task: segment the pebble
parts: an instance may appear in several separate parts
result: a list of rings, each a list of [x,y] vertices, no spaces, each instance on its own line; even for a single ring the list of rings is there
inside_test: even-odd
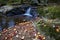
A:
[[[20,36],[16,35],[17,38]]]
[[[7,37],[4,38],[7,39]]]
[[[1,32],[0,35],[1,37]]]
[[[14,28],[14,31],[16,31],[16,28]]]
[[[21,39],[24,39],[24,37],[23,35]]]

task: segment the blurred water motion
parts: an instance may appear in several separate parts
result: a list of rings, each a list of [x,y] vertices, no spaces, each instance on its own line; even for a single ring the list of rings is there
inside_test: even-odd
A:
[[[0,31],[2,31],[2,27],[0,25]]]
[[[9,27],[13,27],[15,24],[14,20],[10,20],[8,23]]]
[[[30,15],[31,8],[28,8],[28,9],[24,15],[32,17],[31,13]]]
[[[9,27],[13,27],[16,23],[17,22],[25,20],[31,20],[37,16],[37,13],[35,9],[31,7],[22,7],[24,8],[21,7],[17,8],[11,10],[5,13],[7,14],[4,15],[8,16],[6,18],[2,17],[2,25],[7,25],[2,27],[1,25],[0,30],[4,27],[4,28]]]

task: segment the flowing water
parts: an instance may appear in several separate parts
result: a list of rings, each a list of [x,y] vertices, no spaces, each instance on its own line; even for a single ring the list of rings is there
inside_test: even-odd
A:
[[[5,28],[6,27],[8,28],[8,27],[13,27],[15,25],[16,22],[16,20],[18,21],[20,18],[17,18],[17,19],[16,18],[11,18],[9,19],[9,18],[6,19],[6,18],[2,17],[2,25],[0,25],[0,31],[3,29],[3,27]],[[35,11],[33,10],[33,12],[31,11],[33,9],[30,7],[26,10],[26,12],[22,15],[21,18],[22,16],[27,16],[25,17],[26,20],[31,20],[33,17],[36,17],[36,15],[35,15]],[[19,14],[18,16],[21,15]],[[17,12],[15,12],[16,14]],[[1,26],[4,25],[4,26]],[[8,21],[7,20],[8,19]],[[6,24],[6,23],[8,23]],[[18,10],[19,11],[19,10]],[[12,13],[11,13],[12,14]],[[31,14],[32,13],[32,14]],[[16,20],[15,20],[16,19]],[[14,20],[15,20],[15,21]],[[0,22],[1,23],[1,22]],[[6,25],[6,26],[5,26]]]
[[[31,9],[31,8],[28,8],[28,9],[24,15],[29,16],[33,17],[32,16],[30,13]]]

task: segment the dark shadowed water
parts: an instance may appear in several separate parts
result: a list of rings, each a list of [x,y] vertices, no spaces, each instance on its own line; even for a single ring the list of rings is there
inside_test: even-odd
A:
[[[33,18],[37,17],[37,13],[36,10],[31,7],[23,7],[25,8],[20,7],[18,8],[12,9],[12,10],[8,12],[7,11],[5,15],[6,17],[5,19],[3,16],[1,21],[3,22],[0,22],[1,23],[0,27],[0,31],[5,28],[12,27],[17,23],[15,22],[19,22],[25,19],[28,20],[35,19]]]

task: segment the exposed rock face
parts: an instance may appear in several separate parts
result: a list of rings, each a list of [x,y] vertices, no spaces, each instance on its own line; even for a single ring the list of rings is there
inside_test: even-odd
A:
[[[0,12],[5,13],[7,11],[9,11],[13,9],[13,7],[11,6],[3,6],[1,7],[0,8]]]

